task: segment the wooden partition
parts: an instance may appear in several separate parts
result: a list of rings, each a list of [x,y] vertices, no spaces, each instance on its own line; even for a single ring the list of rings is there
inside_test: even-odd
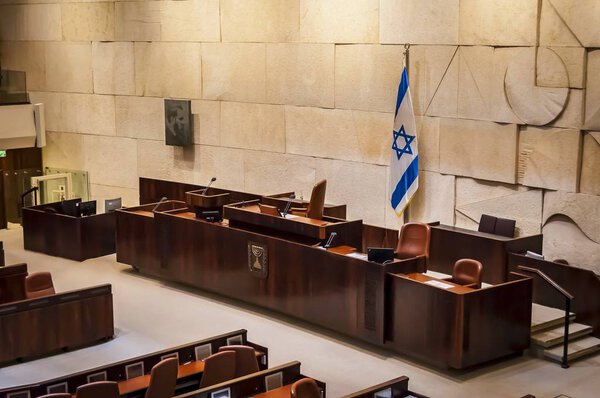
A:
[[[389,398],[400,398],[410,396],[417,398],[428,398],[423,395],[410,391],[408,386],[409,378],[405,376],[402,376],[397,378],[387,381],[360,391],[343,396],[342,398],[380,398],[384,397]]]
[[[15,265],[0,267],[0,304],[12,302],[25,299],[25,279],[28,273],[26,264],[23,263]]]
[[[110,338],[114,335],[112,296],[110,285],[102,285],[94,287],[61,293],[40,298],[19,301],[0,305],[0,354],[0,362],[5,362],[23,358],[29,358],[51,354],[65,348],[74,348],[98,342]]]

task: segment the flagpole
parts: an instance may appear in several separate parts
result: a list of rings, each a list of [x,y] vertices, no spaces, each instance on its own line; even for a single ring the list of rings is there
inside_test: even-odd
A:
[[[408,62],[410,43],[405,43],[404,46],[404,53],[403,51],[404,59],[404,66],[406,67],[407,75],[409,74]],[[411,209],[411,203],[409,202],[403,213],[403,223],[405,224],[409,222],[410,221],[410,217],[409,213]]]

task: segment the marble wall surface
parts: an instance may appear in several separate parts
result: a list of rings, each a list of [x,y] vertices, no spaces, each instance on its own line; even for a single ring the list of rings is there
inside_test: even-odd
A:
[[[46,104],[48,142],[43,159],[47,166],[88,170],[93,197],[123,196],[127,205],[135,203],[138,176],[202,183],[217,175],[217,186],[264,193],[294,190],[307,198],[316,179],[329,178],[327,201],[348,204],[349,217],[359,217],[372,224],[399,227],[400,223],[389,207],[387,181],[393,113],[405,42],[411,44],[408,66],[419,135],[421,187],[411,207],[411,220],[435,221],[476,229],[481,213],[517,219],[518,234],[544,233],[547,256],[571,259],[576,265],[600,272],[600,58],[600,8],[595,0],[183,0],[173,1],[0,0],[0,52],[3,68],[25,70],[32,99]],[[184,149],[164,146],[163,98],[191,99],[195,125],[194,146]]]

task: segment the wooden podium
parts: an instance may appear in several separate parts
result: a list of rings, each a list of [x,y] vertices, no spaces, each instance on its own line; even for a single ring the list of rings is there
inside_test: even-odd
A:
[[[230,195],[228,192],[218,189],[211,188],[207,189],[196,190],[185,193],[185,200],[189,207],[194,210],[197,218],[201,218],[202,212],[209,211],[218,211],[221,217],[223,216],[223,206],[230,203]]]

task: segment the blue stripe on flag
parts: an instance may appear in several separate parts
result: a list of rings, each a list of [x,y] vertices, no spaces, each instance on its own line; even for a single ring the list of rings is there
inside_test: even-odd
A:
[[[402,176],[397,185],[391,197],[391,205],[395,210],[398,205],[402,199],[405,195],[410,187],[417,178],[418,174],[418,156],[416,156],[411,163]]]
[[[403,70],[399,87],[398,92],[397,101],[395,111],[395,116],[396,118],[401,103],[404,98],[404,97],[408,91],[409,84],[407,70],[404,66]]]

